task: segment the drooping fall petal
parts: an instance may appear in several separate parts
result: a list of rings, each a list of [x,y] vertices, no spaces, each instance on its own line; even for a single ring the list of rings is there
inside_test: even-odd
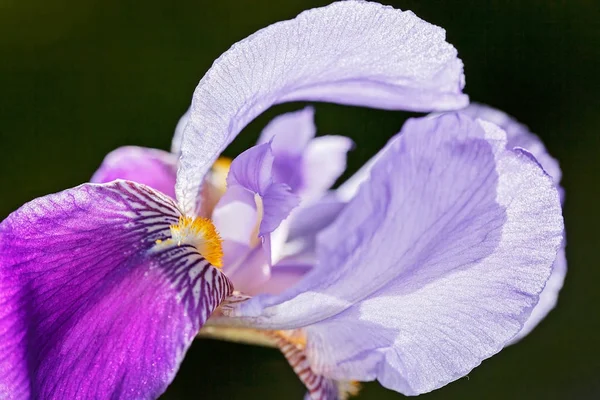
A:
[[[564,202],[564,191],[560,185],[562,174],[558,161],[549,154],[540,138],[536,135],[530,132],[528,128],[504,112],[482,104],[475,103],[460,111],[474,118],[479,118],[493,123],[505,130],[507,137],[507,148],[523,148],[530,152],[552,178],[561,196],[561,203]],[[554,263],[552,274],[540,296],[540,300],[517,336],[512,339],[511,343],[517,342],[531,332],[548,314],[556,305],[559,293],[563,285],[567,269],[567,262],[565,254],[566,238],[563,242]]]
[[[484,359],[496,353],[521,330],[549,277],[562,237],[563,228],[559,196],[551,180],[528,153],[506,149],[506,134],[491,123],[473,121],[457,113],[409,121],[399,135],[392,140],[375,162],[369,177],[332,225],[317,237],[317,266],[296,286],[278,296],[258,296],[240,305],[233,313],[232,323],[270,329],[294,329],[303,326],[308,336],[307,352],[315,373],[339,380],[379,380],[384,386],[409,395],[427,392],[465,375]]]
[[[34,200],[13,213],[0,224],[0,399],[84,399],[97,398],[148,399],[158,397],[172,380],[186,351],[199,329],[232,288],[227,278],[203,258],[193,246],[170,241],[170,225],[177,224],[180,213],[172,199],[145,186],[125,181],[118,181],[108,184],[88,184]]]

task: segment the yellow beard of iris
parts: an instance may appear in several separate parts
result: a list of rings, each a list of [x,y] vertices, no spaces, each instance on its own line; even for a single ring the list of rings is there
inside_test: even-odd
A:
[[[214,225],[209,219],[201,217],[193,218],[180,215],[178,224],[170,226],[171,234],[171,239],[165,242],[157,241],[157,244],[167,244],[167,242],[175,242],[178,246],[185,244],[194,246],[203,257],[212,265],[219,268],[222,267],[223,250],[222,249],[222,240],[217,231]]]

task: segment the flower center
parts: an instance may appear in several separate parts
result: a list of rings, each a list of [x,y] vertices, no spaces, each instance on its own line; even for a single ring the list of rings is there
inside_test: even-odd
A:
[[[172,240],[179,245],[186,244],[194,246],[203,257],[212,265],[216,267],[222,267],[223,250],[222,249],[222,240],[217,231],[214,225],[209,219],[201,217],[193,218],[180,215],[178,224],[170,226]]]

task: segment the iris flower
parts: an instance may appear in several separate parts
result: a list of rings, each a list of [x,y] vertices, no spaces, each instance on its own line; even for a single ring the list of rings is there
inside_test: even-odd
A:
[[[172,380],[188,348],[197,335],[279,346],[313,399],[341,399],[355,391],[354,381],[374,381],[409,396],[430,391],[461,377],[533,327],[553,305],[564,274],[563,227],[558,181],[560,170],[535,136],[505,119],[493,121],[499,112],[474,105],[460,113],[439,113],[467,106],[461,61],[441,30],[410,13],[368,2],[348,1],[304,12],[292,20],[276,23],[240,41],[218,59],[197,86],[190,108],[175,135],[172,153],[126,146],[110,154],[90,183],[30,201],[0,223],[0,397],[10,399],[158,398]],[[230,161],[218,156],[251,120],[273,104],[296,100],[323,101],[387,109],[439,112],[423,118],[411,119],[367,165],[337,190],[328,190],[344,170],[350,139],[336,136],[315,137],[312,108],[280,116],[265,127],[258,144]],[[556,284],[546,284],[554,270]]]

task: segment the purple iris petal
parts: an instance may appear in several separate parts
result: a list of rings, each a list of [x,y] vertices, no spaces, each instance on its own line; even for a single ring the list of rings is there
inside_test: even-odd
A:
[[[491,123],[473,121],[459,114],[447,114],[438,117],[409,120],[376,161],[369,178],[331,226],[318,236],[318,266],[297,285],[279,296],[258,296],[240,305],[232,322],[261,328],[286,329],[305,327],[308,337],[308,355],[315,372],[339,380],[379,380],[384,386],[406,394],[419,394],[438,388],[464,375],[486,358],[496,353],[518,333],[531,312],[551,272],[551,267],[562,239],[563,225],[558,194],[550,178],[527,155],[506,149],[506,135]]]
[[[314,109],[310,106],[302,110],[284,114],[275,118],[265,127],[259,139],[258,144],[270,142],[274,157],[273,174],[275,180],[288,185],[294,193],[299,193],[304,200],[319,197],[334,184],[336,180],[344,171],[346,167],[346,154],[353,147],[353,142],[349,138],[340,136],[326,136],[315,138],[316,130],[314,123]]]
[[[304,12],[292,20],[279,22],[257,32],[233,46],[216,61],[195,90],[191,107],[191,115],[183,136],[181,162],[176,191],[178,200],[184,211],[192,214],[199,206],[198,192],[203,177],[221,152],[250,121],[273,104],[298,100],[313,100],[390,109],[402,109],[420,111],[457,109],[465,106],[469,100],[461,91],[464,85],[462,62],[458,59],[456,49],[446,42],[444,30],[420,19],[410,12],[404,12],[372,2],[344,1]]]
[[[227,190],[215,208],[212,218],[224,242],[224,270],[232,280],[237,290],[246,291],[268,279],[271,260],[271,234],[298,204],[299,198],[293,194],[288,186],[282,183],[275,182],[272,173],[274,157],[269,142],[253,147],[233,159],[227,179]],[[255,247],[261,244],[257,239],[261,239],[264,250],[257,253]]]
[[[471,104],[470,106],[460,111],[474,118],[479,118],[493,123],[505,130],[507,137],[507,148],[523,148],[532,153],[547,173],[551,176],[561,195],[561,202],[564,201],[564,192],[560,186],[560,181],[562,174],[558,161],[549,154],[539,137],[529,131],[527,127],[501,111],[482,104]],[[533,312],[517,336],[513,338],[512,343],[521,339],[532,331],[546,316],[555,306],[566,275],[567,265],[565,254],[566,241],[564,241],[554,263],[552,275],[548,281]]]
[[[274,118],[263,130],[257,144],[261,144],[270,142],[274,157],[273,170],[273,176],[276,181],[286,183],[296,194],[304,182],[302,171],[300,167],[303,161],[303,154],[307,146],[313,139],[316,133],[316,128],[314,124],[314,110],[311,106],[299,111],[287,113]]]
[[[275,156],[287,154],[291,156],[295,155],[300,156],[307,145],[315,136],[316,132],[316,127],[314,123],[314,107],[306,107],[298,111],[290,112],[280,115],[271,120],[262,131],[257,144],[271,143],[272,150]]]
[[[161,150],[131,146],[126,146],[117,149],[108,154],[100,167],[91,178],[91,183],[104,183],[113,181],[117,179],[129,180],[149,186],[166,194],[172,198],[175,198],[175,185],[177,165],[177,157],[170,153]]]
[[[308,264],[291,265],[283,264],[274,266],[270,271],[269,280],[253,287],[251,291],[245,292],[250,295],[261,294],[271,294],[276,295],[293,286],[297,283],[312,269],[312,265]]]
[[[170,238],[170,225],[177,223],[180,213],[171,199],[145,186],[125,181],[117,181],[108,185],[88,184],[34,200],[20,208],[0,224],[0,399],[73,399],[106,398],[133,399],[158,397],[172,380],[187,349],[201,326],[232,288],[228,280],[220,271],[209,264],[191,246],[155,242]]]
[[[514,148],[519,147],[525,149],[533,155],[542,166],[547,173],[553,178],[554,183],[558,186],[562,177],[562,173],[558,161],[548,153],[543,143],[538,136],[530,132],[527,126],[520,123],[510,116],[501,111],[485,105],[474,103],[459,112],[470,116],[474,119],[482,119],[493,123],[503,129],[507,135],[507,148]],[[562,188],[558,187],[562,197]]]
[[[272,173],[274,157],[269,142],[248,149],[233,160],[227,179],[228,189],[241,187],[254,195],[258,195],[262,201],[263,214],[258,233],[261,236],[273,232],[288,215],[292,209],[298,205],[299,198],[292,193],[288,185],[275,181]]]

